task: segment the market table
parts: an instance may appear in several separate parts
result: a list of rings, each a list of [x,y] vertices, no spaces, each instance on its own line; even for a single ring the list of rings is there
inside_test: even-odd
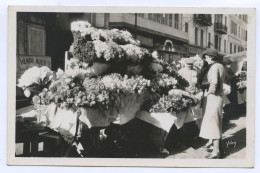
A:
[[[70,109],[62,109],[58,107],[54,104],[51,104],[42,109],[40,117],[38,112],[31,106],[27,107],[22,110],[17,110],[17,116],[22,117],[26,119],[36,117],[38,118],[38,123],[41,123],[45,126],[59,133],[68,143],[72,144],[75,136],[80,137],[83,132],[81,131],[83,130],[95,128],[100,129],[105,128],[111,125],[111,123],[121,125],[120,118],[122,118],[125,124],[134,119],[135,118],[150,124],[155,128],[161,129],[159,135],[157,130],[151,130],[149,137],[153,144],[159,148],[163,148],[168,134],[172,126],[175,125],[178,129],[182,127],[184,123],[195,121],[199,121],[202,117],[202,109],[198,106],[193,107],[184,112],[177,113],[151,113],[144,111],[137,111],[134,117],[128,118],[130,117],[115,116],[114,111],[110,111],[103,114],[94,110],[90,111],[85,109],[81,109],[80,117],[77,112]],[[77,128],[77,121],[81,122]],[[125,121],[127,118],[127,122]]]

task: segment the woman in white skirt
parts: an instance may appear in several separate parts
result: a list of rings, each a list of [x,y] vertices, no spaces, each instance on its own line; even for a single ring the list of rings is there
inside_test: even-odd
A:
[[[217,50],[207,50],[203,55],[206,61],[209,65],[209,70],[205,75],[203,79],[203,84],[209,85],[205,92],[204,106],[205,110],[204,115],[201,126],[200,137],[204,138],[209,140],[205,147],[209,148],[213,146],[213,150],[210,156],[206,158],[212,159],[221,158],[220,147],[220,143],[222,136],[222,121],[223,99],[223,83],[225,76],[225,70],[223,66],[219,61],[220,61]]]

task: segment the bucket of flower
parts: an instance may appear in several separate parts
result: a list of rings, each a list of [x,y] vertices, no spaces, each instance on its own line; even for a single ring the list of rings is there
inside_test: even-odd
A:
[[[47,107],[46,99],[45,99],[48,88],[53,80],[54,74],[47,66],[39,67],[34,66],[26,70],[18,81],[18,87],[20,87],[24,90],[24,94],[26,97],[33,98],[33,102],[37,113],[36,119],[37,117],[37,122],[39,125],[42,121],[42,125],[44,124],[42,120],[44,117],[46,113]]]
[[[240,104],[245,103],[246,99],[246,95],[247,83],[247,71],[242,71],[238,73],[237,73],[235,78],[236,88],[238,92],[237,94],[238,100],[238,104]]]
[[[170,75],[166,74],[161,74],[159,77],[151,82],[150,93],[150,98],[143,105],[141,111],[138,111],[136,117],[151,124],[159,130],[149,130],[153,133],[150,133],[149,138],[152,144],[156,146],[157,150],[162,153],[169,154],[169,153],[164,147],[168,134],[174,124],[177,128],[177,129],[181,128],[184,123],[187,116],[188,110],[193,106],[197,105],[198,102],[195,96],[186,91],[181,89],[176,88],[181,87],[178,83],[184,80],[173,75],[174,77]]]

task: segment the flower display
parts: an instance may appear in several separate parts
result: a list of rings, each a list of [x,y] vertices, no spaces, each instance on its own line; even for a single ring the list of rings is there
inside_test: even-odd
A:
[[[75,21],[71,23],[71,31],[76,32],[86,33],[85,32],[85,30],[91,27],[91,24],[89,22],[85,21]]]
[[[196,105],[197,104],[196,100],[193,99],[189,97],[185,96],[184,96],[180,93],[177,94],[175,93],[176,94],[164,95],[159,99],[157,103],[153,105],[153,106],[150,110],[150,112],[159,112],[168,113],[166,112],[173,113],[179,113],[185,111],[192,106]]]
[[[187,58],[181,58],[181,60],[179,62],[182,68],[183,67],[184,67],[186,63],[184,62],[188,59],[193,59],[194,60],[193,67],[194,68],[199,71],[200,70],[202,69],[204,62],[202,58],[198,55],[195,56]]]
[[[121,48],[125,51],[126,55],[126,59],[132,62],[140,62],[142,60],[147,56],[151,56],[148,51],[148,50],[132,44],[128,44],[124,45],[121,45]]]
[[[98,61],[102,58],[106,61],[117,60],[125,60],[123,59],[129,60],[133,62],[139,62],[146,57],[150,55],[147,49],[139,47],[140,43],[139,41],[135,40],[132,36],[130,32],[116,29],[109,30],[93,28],[88,22],[84,21],[75,21],[77,22],[72,22],[71,26],[71,30],[73,34],[74,38],[73,46],[73,54],[75,58],[79,59],[80,62],[84,62],[91,65],[93,62]]]
[[[132,36],[130,32],[122,30],[117,29],[113,29],[109,31],[107,32],[109,32],[112,39],[112,40],[121,45],[130,44],[139,46],[140,44],[140,42],[135,40]]]
[[[224,83],[223,85],[223,89],[224,95],[226,95],[230,94],[231,90],[231,86]]]
[[[235,79],[236,84],[237,88],[237,89],[239,92],[243,92],[247,87],[247,73],[246,71],[242,71],[238,73],[237,72]]]
[[[93,41],[93,42],[95,49],[96,57],[99,58],[103,58],[107,61],[123,58],[125,54],[124,53],[123,49],[116,44],[116,43],[111,41],[109,42],[103,42],[99,40],[98,40]]]
[[[73,54],[79,61],[84,62],[89,64],[93,63],[95,56],[96,56],[95,51],[94,45],[92,41],[88,41],[87,39],[83,38],[79,38],[75,40],[74,38],[73,47]]]
[[[44,88],[48,88],[53,77],[53,73],[49,68],[45,66],[41,67],[34,66],[26,70],[23,74],[18,81],[18,85],[16,85],[24,90],[24,92],[25,96],[29,97],[32,93],[35,95],[41,92]]]

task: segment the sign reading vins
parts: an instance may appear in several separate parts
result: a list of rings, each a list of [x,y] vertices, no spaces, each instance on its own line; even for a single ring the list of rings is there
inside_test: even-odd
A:
[[[46,66],[50,68],[51,68],[51,57],[47,56],[37,56],[23,55],[19,55],[17,58],[17,79],[19,79],[22,74],[28,69],[34,66],[39,66],[37,67]]]

